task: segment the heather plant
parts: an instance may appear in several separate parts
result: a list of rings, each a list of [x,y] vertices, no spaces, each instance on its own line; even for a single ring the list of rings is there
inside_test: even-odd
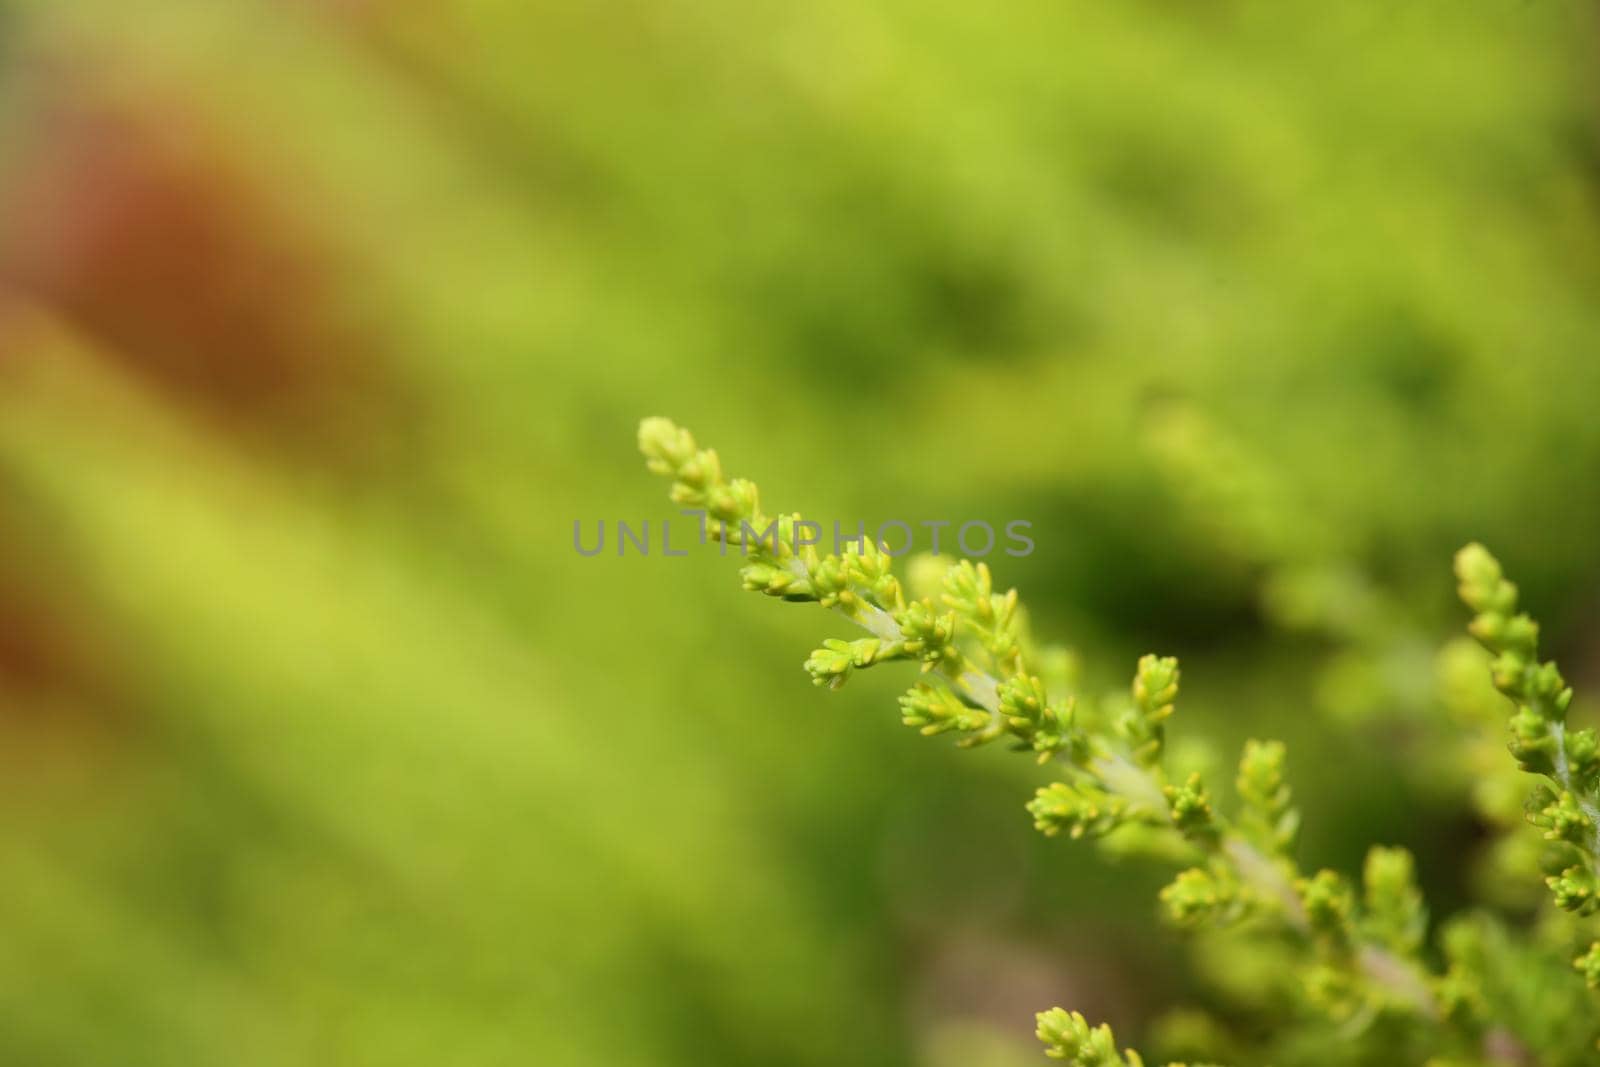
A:
[[[1002,749],[898,744],[892,665],[830,690],[784,682],[821,636],[871,636],[829,611],[788,611],[699,582],[731,560],[583,560],[567,547],[566,523],[636,513],[640,472],[595,458],[649,403],[722,442],[762,439],[761,488],[853,519],[893,487],[897,515],[1029,516],[1049,534],[1031,560],[989,559],[996,584],[1023,590],[1037,633],[1070,638],[1078,673],[1046,643],[1029,655],[1052,700],[1076,694],[1081,717],[1116,715],[1139,652],[1181,653],[1185,675],[1162,756],[1176,782],[1199,769],[1219,809],[1236,810],[1227,762],[1249,734],[1286,740],[1303,866],[1361,871],[1361,837],[1408,845],[1437,920],[1471,891],[1511,920],[1477,929],[1494,1017],[1521,1020],[1525,1049],[1586,1048],[1557,1030],[1587,1016],[1552,924],[1544,832],[1523,817],[1529,777],[1505,753],[1506,707],[1470,637],[1438,658],[1448,530],[1516,549],[1514,574],[1550,629],[1600,582],[1600,359],[1594,5],[1361,3],[639,4],[21,0],[0,5],[0,694],[6,799],[0,806],[0,1064],[538,1063],[539,1067],[1007,1067],[1036,1053],[1021,1011],[1061,1003],[1107,1021],[1155,1062],[1333,1062],[1357,1051],[1308,1027],[1279,957],[1295,946],[1263,926],[1149,923],[1166,858],[1103,865],[1090,849],[1155,849],[1175,835],[1130,824],[1091,843],[1033,833],[1021,803],[1058,776]],[[1137,413],[1187,403],[1235,441],[1226,467],[1178,433],[1179,491],[1231,476],[1241,494],[1194,501],[1200,518],[1249,524],[1205,539],[1136,446]],[[900,559],[907,594],[941,599],[942,566]],[[820,440],[848,440],[848,462],[817,463]],[[996,973],[950,963],[975,951]]]
[[[1460,596],[1475,614],[1468,631],[1488,652],[1487,676],[1511,703],[1509,761],[1483,770],[1500,800],[1477,805],[1489,824],[1510,835],[1504,797],[1518,791],[1541,847],[1504,862],[1515,875],[1540,867],[1549,897],[1530,921],[1477,907],[1432,924],[1410,852],[1374,844],[1357,874],[1301,866],[1296,849],[1302,817],[1288,780],[1289,753],[1280,741],[1251,738],[1240,753],[1231,798],[1169,757],[1166,733],[1180,694],[1178,660],[1153,654],[1138,659],[1128,691],[1096,700],[1080,691],[1066,651],[1035,640],[1016,590],[1000,590],[986,563],[923,556],[901,576],[889,548],[863,536],[830,554],[794,535],[806,525],[798,513],[768,513],[753,482],[725,475],[718,455],[667,419],[650,418],[640,426],[639,443],[651,471],[672,479],[671,500],[699,514],[706,539],[741,552],[744,588],[789,602],[818,604],[853,622],[866,636],[827,639],[803,663],[814,684],[836,690],[857,672],[895,661],[918,666],[919,676],[899,699],[901,721],[926,736],[949,734],[964,748],[1002,742],[1049,767],[1054,775],[1026,805],[1035,827],[1045,835],[1097,841],[1113,851],[1174,863],[1179,870],[1158,896],[1161,914],[1215,954],[1261,978],[1260,1011],[1236,1034],[1224,1019],[1188,1014],[1190,1043],[1200,1056],[1251,1063],[1418,1064],[1440,1067],[1595,1063],[1600,1020],[1589,990],[1600,987],[1600,949],[1594,917],[1600,906],[1600,747],[1594,731],[1568,725],[1572,694],[1554,663],[1539,661],[1537,624],[1518,610],[1518,591],[1485,548],[1469,544],[1455,559]],[[1110,1028],[1058,1007],[1037,1015],[1037,1034],[1050,1057],[1081,1067],[1143,1067],[1139,1052],[1119,1048]],[[1442,656],[1443,702],[1468,736],[1452,752],[1481,754],[1488,706],[1465,672],[1483,673],[1483,655],[1452,644]],[[1263,527],[1259,543],[1287,546],[1292,536]]]
[[[1505,758],[1503,701],[1488,684],[1482,649],[1464,635],[1435,650],[1431,627],[1402,598],[1369,577],[1337,524],[1319,519],[1294,496],[1291,480],[1264,455],[1248,450],[1190,404],[1160,405],[1147,420],[1146,444],[1183,509],[1228,556],[1258,572],[1263,615],[1284,631],[1319,635],[1330,648],[1308,685],[1316,705],[1334,724],[1350,730],[1402,725],[1408,742],[1387,745],[1386,771],[1405,777],[1414,790],[1447,803],[1466,803],[1491,840],[1470,863],[1474,888],[1486,900],[1515,911],[1528,911],[1539,900],[1543,838],[1524,814],[1524,784],[1516,763]]]

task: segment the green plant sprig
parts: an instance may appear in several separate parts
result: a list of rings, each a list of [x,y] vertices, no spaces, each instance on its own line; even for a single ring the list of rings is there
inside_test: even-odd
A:
[[[964,560],[944,568],[939,596],[909,597],[893,571],[893,556],[865,536],[836,554],[824,554],[794,536],[808,526],[797,513],[772,518],[762,512],[753,482],[726,478],[716,452],[698,448],[690,433],[661,417],[641,423],[638,442],[651,471],[672,478],[671,500],[702,514],[707,538],[742,549],[744,587],[789,601],[818,603],[844,615],[869,632],[868,638],[827,640],[804,663],[815,684],[837,689],[854,673],[890,661],[918,662],[925,676],[899,699],[903,722],[926,735],[955,733],[964,747],[1005,739],[1044,762],[1054,759],[1066,768],[1065,779],[1039,789],[1028,807],[1037,828],[1048,835],[1099,837],[1133,826],[1180,838],[1202,862],[1184,871],[1160,894],[1165,913],[1181,926],[1265,923],[1290,932],[1304,948],[1301,982],[1310,1002],[1357,1032],[1383,1013],[1439,1019],[1438,978],[1428,972],[1418,954],[1427,921],[1408,852],[1376,848],[1368,858],[1360,899],[1345,878],[1327,869],[1307,877],[1291,857],[1300,819],[1282,772],[1286,753],[1281,743],[1249,741],[1241,758],[1237,784],[1242,809],[1236,821],[1220,815],[1198,774],[1173,783],[1164,765],[1165,724],[1175,708],[1180,673],[1176,659],[1148,655],[1140,659],[1124,712],[1105,724],[1078,715],[1073,697],[1053,697],[1040,679],[1015,590],[996,593],[988,566]],[[1051,1054],[1089,1064],[1124,1062],[1105,1058],[1110,1032],[1095,1031],[1079,1045],[1056,1045]]]
[[[1144,1067],[1144,1059],[1133,1049],[1118,1051],[1112,1029],[1104,1024],[1093,1028],[1081,1014],[1057,1008],[1037,1015],[1037,1037],[1045,1044],[1048,1057],[1066,1062],[1071,1067]],[[1166,1067],[1188,1067],[1181,1063],[1171,1063]],[[1211,1065],[1198,1064],[1194,1067],[1211,1067]]]
[[[1522,769],[1538,778],[1526,801],[1527,819],[1541,830],[1550,847],[1552,869],[1545,880],[1558,907],[1582,917],[1600,913],[1600,744],[1593,729],[1571,730],[1566,722],[1573,695],[1554,661],[1539,662],[1538,625],[1529,615],[1518,611],[1518,587],[1505,578],[1500,564],[1482,545],[1474,543],[1459,550],[1454,564],[1462,600],[1476,613],[1467,630],[1494,656],[1490,669],[1494,687],[1513,702],[1508,748]],[[1592,987],[1600,988],[1600,940],[1573,962]]]

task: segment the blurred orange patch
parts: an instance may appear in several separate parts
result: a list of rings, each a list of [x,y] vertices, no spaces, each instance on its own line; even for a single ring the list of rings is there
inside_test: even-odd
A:
[[[225,143],[179,103],[152,100],[112,102],[70,89],[38,108],[11,171],[0,181],[0,281],[48,304],[127,368],[180,402],[226,418],[278,427],[340,427],[352,407],[366,409],[383,390],[378,337],[371,325],[361,321],[340,289],[341,263],[309,221],[286,210],[266,180],[230,159]]]

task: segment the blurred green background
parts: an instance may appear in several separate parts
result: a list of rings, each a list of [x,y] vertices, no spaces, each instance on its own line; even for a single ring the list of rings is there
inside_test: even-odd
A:
[[[1035,835],[1021,806],[1045,773],[1005,754],[923,743],[895,722],[900,675],[815,691],[798,665],[833,623],[741,592],[728,560],[576,556],[571,524],[674,514],[633,450],[640,416],[670,414],[762,486],[768,505],[837,519],[1031,519],[1038,550],[994,566],[1026,595],[1039,633],[1077,649],[1088,693],[1123,685],[1141,651],[1180,655],[1187,684],[1176,739],[1285,736],[1307,816],[1306,863],[1356,864],[1368,840],[1410,844],[1441,907],[1466,897],[1476,828],[1461,803],[1408,778],[1406,738],[1430,715],[1433,650],[1457,629],[1448,553],[1482,538],[1520,580],[1574,683],[1600,692],[1600,88],[1595,5],[1561,1],[1307,5],[1226,0],[571,4],[476,0],[12,0],[0,4],[0,1064],[75,1064],[1006,1065],[1036,1062],[1030,1013],[1060,1002],[1147,1038],[1164,1010],[1214,996],[1187,978],[1185,945],[1152,919],[1162,871]]]

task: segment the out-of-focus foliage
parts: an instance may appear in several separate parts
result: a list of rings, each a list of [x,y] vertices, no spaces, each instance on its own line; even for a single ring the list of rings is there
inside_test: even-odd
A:
[[[1036,1059],[1028,1018],[1040,1003],[1069,1003],[1161,1056],[1201,1043],[1175,947],[1148,929],[1159,873],[1133,861],[1107,873],[1028,831],[1029,768],[904,745],[875,678],[834,697],[770,682],[824,631],[706,582],[698,560],[574,553],[572,521],[660,520],[626,441],[640,415],[667,410],[760,467],[765,488],[831,519],[1030,519],[1038,549],[996,576],[1029,592],[1035,630],[1110,665],[1152,646],[1184,657],[1195,736],[1281,735],[1296,754],[1296,802],[1339,817],[1305,828],[1302,862],[1353,869],[1369,840],[1408,845],[1432,902],[1462,898],[1480,828],[1456,814],[1482,735],[1468,731],[1454,793],[1419,768],[1435,747],[1434,651],[1454,628],[1447,554],[1472,537],[1497,546],[1580,693],[1591,678],[1600,508],[1600,334],[1595,14],[1576,2],[1380,3],[551,4],[485,0],[14,0],[0,6],[0,1025],[0,1062],[63,1064],[1013,1064]],[[1380,656],[1349,638],[1375,618],[1405,639]],[[1202,943],[1201,963],[1248,992],[1251,975]]]

